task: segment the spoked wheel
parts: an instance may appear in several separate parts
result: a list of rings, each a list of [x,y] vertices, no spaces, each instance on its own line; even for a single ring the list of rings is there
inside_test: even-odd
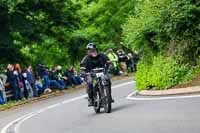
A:
[[[106,113],[110,113],[112,108],[112,103],[111,105],[112,101],[112,98],[110,93],[108,87],[105,87],[104,90],[104,97],[105,95],[104,100],[104,110]]]
[[[101,104],[101,100],[100,97],[99,92],[97,92],[96,97],[94,103],[94,109],[96,113],[100,113]]]

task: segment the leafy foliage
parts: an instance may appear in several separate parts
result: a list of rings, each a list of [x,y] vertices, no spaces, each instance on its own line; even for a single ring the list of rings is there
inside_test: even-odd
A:
[[[1,19],[0,22],[1,26],[0,37],[1,56],[9,58],[3,61],[10,62],[16,62],[31,63],[31,61],[35,63],[39,60],[45,60],[52,64],[59,62],[67,63],[67,58],[68,44],[70,40],[72,31],[76,29],[79,23],[79,19],[76,13],[78,5],[70,0],[41,0],[43,1],[35,0],[0,0],[0,15]],[[12,50],[15,54],[17,55],[13,56]],[[27,60],[23,60],[24,55]],[[56,60],[52,60],[53,57]]]
[[[82,21],[80,29],[74,32],[74,36],[80,38],[78,39],[94,42],[101,45],[100,48],[103,50],[107,48],[113,47],[114,48],[119,47],[119,45],[122,40],[121,41],[122,28],[122,24],[126,22],[126,17],[127,19],[129,15],[133,15],[135,11],[134,9],[136,1],[137,0],[123,0],[119,1],[113,0],[99,0],[97,1],[90,1],[89,4],[85,4],[85,2],[81,1],[82,8],[79,12]]]
[[[148,1],[150,0],[145,0],[139,4],[139,8],[136,14],[138,15],[131,16],[127,22],[124,26],[124,40],[129,44],[133,46],[133,49],[140,50],[146,55],[150,53],[149,51],[153,52],[153,54],[161,53],[165,55],[175,56],[181,63],[186,63],[197,64],[199,61],[199,54],[200,56],[199,47],[199,38],[200,40],[199,33],[200,33],[199,28],[200,23],[199,18],[200,18],[199,13],[200,11],[199,2],[191,0],[181,0],[183,1],[175,0],[156,0]]]
[[[138,65],[138,70],[136,74],[137,86],[138,89],[141,90],[149,88],[158,89],[166,89],[171,87],[182,82],[189,69],[184,65],[179,65],[173,58],[169,57],[158,56],[153,58],[153,62],[151,64],[144,62],[140,62]]]
[[[186,74],[186,69],[188,72],[192,65],[193,66],[199,65],[200,55],[200,50],[199,52],[200,44],[199,37],[200,31],[199,27],[200,23],[200,2],[195,0],[150,0],[144,0],[140,2],[139,1],[136,12],[137,15],[131,15],[130,17],[124,25],[123,28],[124,41],[130,45],[131,45],[133,49],[141,52],[143,56],[143,62],[139,63],[137,76],[138,84],[139,89],[144,89],[152,86],[157,89],[161,89],[168,88],[179,83],[183,80],[184,76],[190,75],[188,79],[194,74]],[[157,55],[162,55],[162,58],[161,58]],[[167,60],[169,62],[164,62]]]
[[[131,14],[134,14],[135,0],[125,0],[121,1],[111,0],[89,0],[85,1],[79,0],[14,0],[0,0],[0,18],[1,16],[0,25],[0,56],[3,57],[0,61],[5,63],[12,62],[18,62],[35,64],[42,59],[50,65],[61,64],[71,64],[76,65],[85,54],[85,45],[89,42],[94,42],[100,45],[100,49],[104,50],[111,47],[117,48],[121,41],[121,36],[122,30],[121,25],[126,22],[126,18]]]

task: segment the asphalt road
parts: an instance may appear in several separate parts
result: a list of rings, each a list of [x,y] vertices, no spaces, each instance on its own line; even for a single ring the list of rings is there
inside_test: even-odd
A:
[[[133,82],[126,84],[123,83],[130,82],[130,80],[122,80],[114,83],[113,94],[115,101],[113,105],[113,110],[111,114],[102,113],[98,114],[95,114],[92,108],[87,108],[87,100],[82,96],[86,93],[84,91],[80,91],[73,94],[69,94],[62,96],[50,99],[37,103],[32,104],[22,108],[11,111],[4,112],[0,113],[0,129],[4,129],[0,133],[5,133],[6,125],[8,127],[6,131],[10,133],[180,133],[200,133],[200,117],[199,113],[200,107],[200,98],[196,97],[183,99],[155,100],[149,100],[141,101],[125,99],[132,91],[133,93],[135,87]],[[9,126],[8,124],[13,121],[31,112],[37,112],[29,115],[14,123]],[[39,110],[43,108],[42,112]]]

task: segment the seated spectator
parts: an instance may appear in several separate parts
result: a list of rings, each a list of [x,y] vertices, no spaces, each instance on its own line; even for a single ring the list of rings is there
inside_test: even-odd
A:
[[[65,77],[62,71],[62,67],[61,66],[57,66],[56,70],[57,69],[58,80],[57,81],[62,85],[66,87],[67,87],[67,83],[66,85],[64,80],[67,80],[67,77]]]
[[[21,92],[19,88],[18,88],[17,73],[18,72],[14,71],[14,66],[11,64],[10,63],[7,67],[7,71],[6,76],[7,74],[7,79],[6,83],[7,85],[11,90],[13,95],[12,98],[14,100],[19,100],[20,98],[20,94]]]
[[[43,86],[44,90],[50,90],[51,87],[55,89],[58,89],[61,90],[65,88],[62,86],[60,86],[60,85],[57,81],[52,78],[54,76],[51,74],[54,74],[53,70],[50,75],[50,73],[49,73],[44,64],[42,63],[40,63],[39,66],[39,72],[40,76],[44,82],[43,81]],[[51,80],[50,78],[51,76]]]
[[[70,73],[69,74],[68,69],[66,69],[64,73],[64,78],[63,78],[66,85],[66,86],[70,86],[74,87],[74,83],[73,85],[71,78],[72,80]]]
[[[62,81],[59,77],[57,70],[57,66],[56,68],[55,66],[50,75],[50,82],[49,80],[50,84],[50,85],[52,88],[61,90],[65,88],[64,80],[62,83]]]
[[[35,88],[39,97],[40,96],[45,92],[48,91],[50,94],[51,90],[52,89],[45,89],[43,86],[41,79],[38,77],[35,82]]]
[[[83,82],[80,76],[77,75],[77,72],[73,66],[72,66],[68,69],[69,75],[70,73],[70,77],[71,79],[73,84],[75,85],[79,85],[83,83]]]

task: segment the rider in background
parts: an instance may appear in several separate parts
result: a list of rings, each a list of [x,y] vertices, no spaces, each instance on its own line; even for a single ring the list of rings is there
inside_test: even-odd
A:
[[[108,57],[104,54],[98,52],[97,46],[93,43],[89,43],[86,48],[87,50],[87,55],[85,56],[81,62],[81,73],[84,75],[85,72],[89,72],[93,69],[98,68],[106,68],[107,70],[106,66],[108,65],[109,61]],[[94,92],[93,94],[93,88],[92,77],[90,76],[86,76],[85,79],[86,82],[88,87],[87,86],[88,100],[88,106],[93,106],[94,102],[93,96]],[[106,75],[107,80],[109,83],[109,88],[111,94],[111,81],[108,75]],[[114,100],[111,101],[114,102]]]

